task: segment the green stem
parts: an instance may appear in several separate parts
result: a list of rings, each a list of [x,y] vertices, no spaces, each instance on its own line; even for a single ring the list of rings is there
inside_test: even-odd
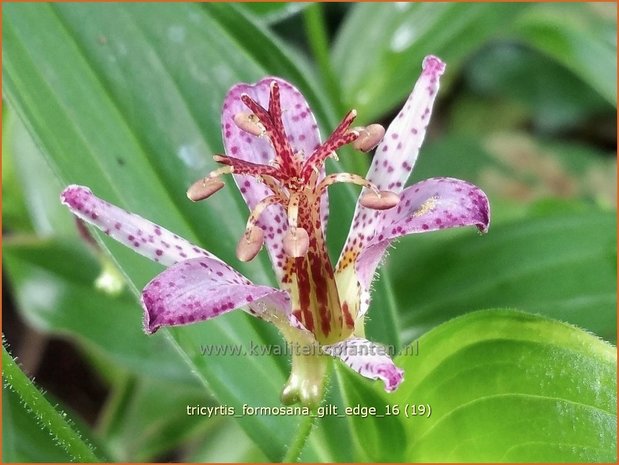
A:
[[[77,462],[100,462],[91,447],[80,436],[72,424],[65,419],[64,415],[56,410],[23,372],[9,354],[3,344],[2,355],[3,380],[6,386],[15,392],[25,406],[32,414],[41,428],[48,430],[57,443],[61,447]]]
[[[299,461],[299,457],[304,447],[312,429],[315,418],[311,416],[307,416],[302,419],[297,433],[289,447],[282,461],[284,463],[293,463]]]
[[[306,34],[310,48],[315,59],[329,97],[339,113],[343,111],[339,85],[332,68],[329,53],[329,41],[324,16],[323,7],[321,3],[314,3],[304,9],[303,15]]]

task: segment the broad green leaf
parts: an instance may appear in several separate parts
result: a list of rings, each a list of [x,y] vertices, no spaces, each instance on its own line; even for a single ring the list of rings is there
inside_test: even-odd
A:
[[[434,54],[440,56],[448,65],[446,82],[457,75],[457,69],[466,57],[486,42],[505,30],[517,14],[528,6],[521,4],[493,4],[417,3],[398,2],[394,3],[366,3],[356,4],[354,10],[347,17],[336,38],[332,56],[332,61],[341,82],[345,102],[357,108],[361,119],[366,122],[382,115],[403,99],[410,92],[421,69],[422,60],[425,55]]]
[[[20,183],[20,179],[17,172],[16,161],[16,157],[10,147],[8,134],[15,119],[11,117],[11,113],[6,106],[3,108],[2,131],[2,196],[3,200],[2,213],[3,224],[5,230],[28,232],[32,231],[33,227],[24,196],[24,194],[19,187]]]
[[[15,167],[16,185],[11,185],[10,195],[23,196],[27,211],[35,233],[41,236],[49,237],[54,234],[77,237],[75,226],[72,221],[67,221],[66,209],[59,203],[57,194],[60,189],[59,181],[43,158],[39,149],[21,121],[12,112],[7,111],[5,115],[3,137],[4,149],[8,152],[7,156],[12,158]],[[9,222],[6,226],[9,231],[14,231],[14,225]],[[9,197],[7,201],[11,204],[14,200]]]
[[[291,17],[303,11],[308,5],[307,3],[287,2],[251,2],[253,3],[244,2],[239,4],[244,9],[256,16],[265,23],[271,25],[278,23]]]
[[[80,433],[68,418],[66,413],[57,411],[21,370],[7,351],[3,344],[2,350],[3,386],[13,392],[14,396],[8,397],[8,408],[26,409],[26,412],[13,410],[9,412],[13,419],[21,423],[14,426],[21,428],[13,432],[17,434],[24,433],[20,438],[27,442],[33,439],[39,439],[42,435],[32,432],[34,423],[44,433],[48,435],[60,451],[53,453],[57,455],[68,456],[74,461],[87,462],[99,462],[100,459],[92,446],[81,437]],[[14,446],[13,453],[20,458],[20,449],[23,445],[18,441]],[[29,417],[29,422],[23,417],[25,412]],[[50,461],[53,457],[45,457],[43,461]],[[43,447],[50,445],[45,440]],[[15,400],[21,404],[16,407]],[[10,427],[11,423],[2,425]],[[32,435],[29,439],[26,434]]]
[[[504,113],[510,110],[520,116],[520,121],[514,120],[515,129],[529,123],[534,125],[535,132],[554,133],[586,125],[587,121],[605,114],[614,115],[616,111],[614,106],[610,104],[594,89],[577,75],[545,54],[520,44],[506,41],[487,46],[465,65],[463,72],[464,85],[452,105],[453,110],[457,115],[457,122],[466,129],[485,134],[497,129],[506,130],[504,118],[497,118],[497,107],[502,104]],[[463,130],[454,124],[453,130]],[[461,104],[463,99],[469,104]]]
[[[592,87],[612,105],[617,106],[617,48],[616,44],[617,28],[617,14],[616,5],[595,5],[584,3],[572,4],[546,4],[536,5],[518,18],[515,27],[516,34],[522,40],[544,52],[579,76]]]
[[[4,265],[21,313],[27,321],[39,330],[76,338],[81,343],[132,372],[160,378],[167,378],[186,384],[195,384],[196,380],[188,371],[182,359],[166,340],[163,334],[148,336],[142,331],[142,311],[128,292],[114,297],[95,289],[94,283],[99,271],[99,265],[89,251],[72,241],[25,240],[6,240],[3,249]]]
[[[408,406],[404,421],[408,446],[406,460],[415,462],[616,462],[616,351],[614,347],[575,327],[525,313],[505,310],[474,312],[444,324],[419,338],[419,356],[399,356],[397,361],[407,373],[406,380],[390,398],[402,411]],[[414,416],[412,405],[423,405],[429,414]]]
[[[398,252],[392,255],[386,265],[399,272],[393,275],[400,313],[406,332],[404,338],[409,341],[415,339],[433,327],[453,317],[478,308],[508,306],[570,322],[593,332],[609,341],[616,341],[616,225],[615,214],[593,211],[581,213],[569,212],[493,225],[485,236],[480,236],[470,231],[452,232],[412,236],[400,242]]]

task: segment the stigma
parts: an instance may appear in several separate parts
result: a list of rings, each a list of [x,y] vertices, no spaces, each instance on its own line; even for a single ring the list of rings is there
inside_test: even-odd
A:
[[[234,114],[233,123],[251,137],[267,138],[273,149],[274,157],[268,164],[255,163],[231,156],[215,155],[214,160],[223,166],[196,182],[188,189],[187,195],[191,201],[200,201],[208,198],[225,186],[221,178],[224,174],[233,174],[251,176],[268,187],[271,193],[255,205],[247,221],[246,228],[238,243],[236,256],[242,261],[252,260],[262,248],[265,233],[258,224],[263,211],[273,205],[281,205],[287,213],[287,229],[281,248],[289,257],[298,258],[307,254],[313,232],[306,229],[316,223],[307,219],[319,218],[320,200],[330,185],[343,182],[359,185],[364,189],[359,202],[365,207],[378,210],[391,209],[399,203],[399,196],[393,192],[379,190],[374,184],[355,174],[347,173],[337,173],[323,176],[324,166],[328,158],[337,158],[336,150],[349,144],[358,151],[367,152],[376,147],[385,134],[384,128],[376,123],[365,127],[351,127],[357,115],[356,110],[350,110],[323,144],[316,147],[312,153],[306,154],[294,150],[283,124],[282,113],[287,110],[281,106],[279,83],[272,81],[270,87],[268,109],[262,106],[247,94],[242,94],[240,98],[247,110]]]

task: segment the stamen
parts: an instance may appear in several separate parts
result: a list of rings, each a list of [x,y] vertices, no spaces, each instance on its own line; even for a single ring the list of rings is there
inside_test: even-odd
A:
[[[255,114],[246,112],[240,112],[235,114],[233,120],[236,126],[242,130],[250,134],[257,136],[262,136],[266,133],[266,129]]]
[[[359,137],[351,144],[354,148],[363,152],[368,152],[375,148],[383,138],[385,133],[384,127],[378,124],[372,124],[366,127],[353,128],[353,130],[359,132]]]
[[[240,239],[237,246],[236,251],[237,258],[241,261],[245,262],[250,261],[258,254],[264,242],[264,233],[261,227],[253,226],[248,228]]]
[[[398,194],[390,191],[384,191],[376,192],[372,190],[363,194],[359,200],[360,204],[367,208],[378,210],[386,210],[395,207],[400,201]]]
[[[283,248],[287,255],[294,258],[303,257],[307,253],[309,246],[309,237],[308,233],[304,228],[298,227],[292,227],[288,229],[283,240]]]
[[[205,178],[194,183],[187,191],[187,197],[194,202],[200,201],[205,199],[209,197],[224,187],[224,183],[218,179],[209,179]]]
[[[233,172],[233,168],[230,166],[226,166],[213,171],[203,179],[197,181],[188,188],[186,194],[189,199],[195,202],[206,199],[218,191],[225,185],[218,177],[224,174],[228,174]]]
[[[271,195],[264,198],[255,206],[251,213],[247,223],[247,230],[256,225],[261,215],[266,208],[271,205],[279,203],[283,203],[285,200],[278,194],[274,195]]]

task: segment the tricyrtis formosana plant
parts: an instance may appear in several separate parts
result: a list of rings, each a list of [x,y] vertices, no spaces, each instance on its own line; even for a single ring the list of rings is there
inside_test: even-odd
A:
[[[3,6],[3,272],[6,278],[2,461],[7,462],[142,462],[173,460],[192,462],[616,462],[616,7],[612,4],[366,2],[345,4],[191,3],[8,3]],[[18,317],[38,334],[15,330]],[[60,336],[67,344],[45,343]]]
[[[488,199],[477,186],[454,178],[432,178],[404,188],[419,153],[445,64],[432,55],[424,59],[422,73],[406,103],[386,131],[379,124],[353,128],[356,111],[351,109],[325,142],[321,143],[315,118],[302,94],[292,84],[277,78],[266,78],[253,85],[238,84],[229,91],[223,104],[221,124],[227,154],[213,157],[223,166],[192,185],[186,194],[193,201],[205,200],[223,187],[222,175],[232,174],[251,212],[236,251],[239,260],[251,261],[265,245],[281,288],[256,285],[214,255],[158,225],[97,198],[87,187],[71,186],[62,193],[62,200],[74,214],[146,257],[170,267],[147,285],[142,294],[145,332],[152,333],[162,326],[184,325],[206,320],[239,308],[274,324],[299,353],[293,353],[292,372],[282,392],[282,402],[317,406],[322,399],[327,355],[336,356],[364,377],[383,380],[386,392],[397,389],[405,373],[383,352],[365,338],[364,319],[370,303],[370,287],[375,271],[391,242],[404,235],[472,225],[485,233],[490,219]],[[346,244],[335,267],[329,260],[324,235],[329,214],[328,186],[342,182],[363,186]],[[348,143],[361,151],[377,150],[366,178],[348,173],[325,174],[325,160],[338,157],[336,151]]]

